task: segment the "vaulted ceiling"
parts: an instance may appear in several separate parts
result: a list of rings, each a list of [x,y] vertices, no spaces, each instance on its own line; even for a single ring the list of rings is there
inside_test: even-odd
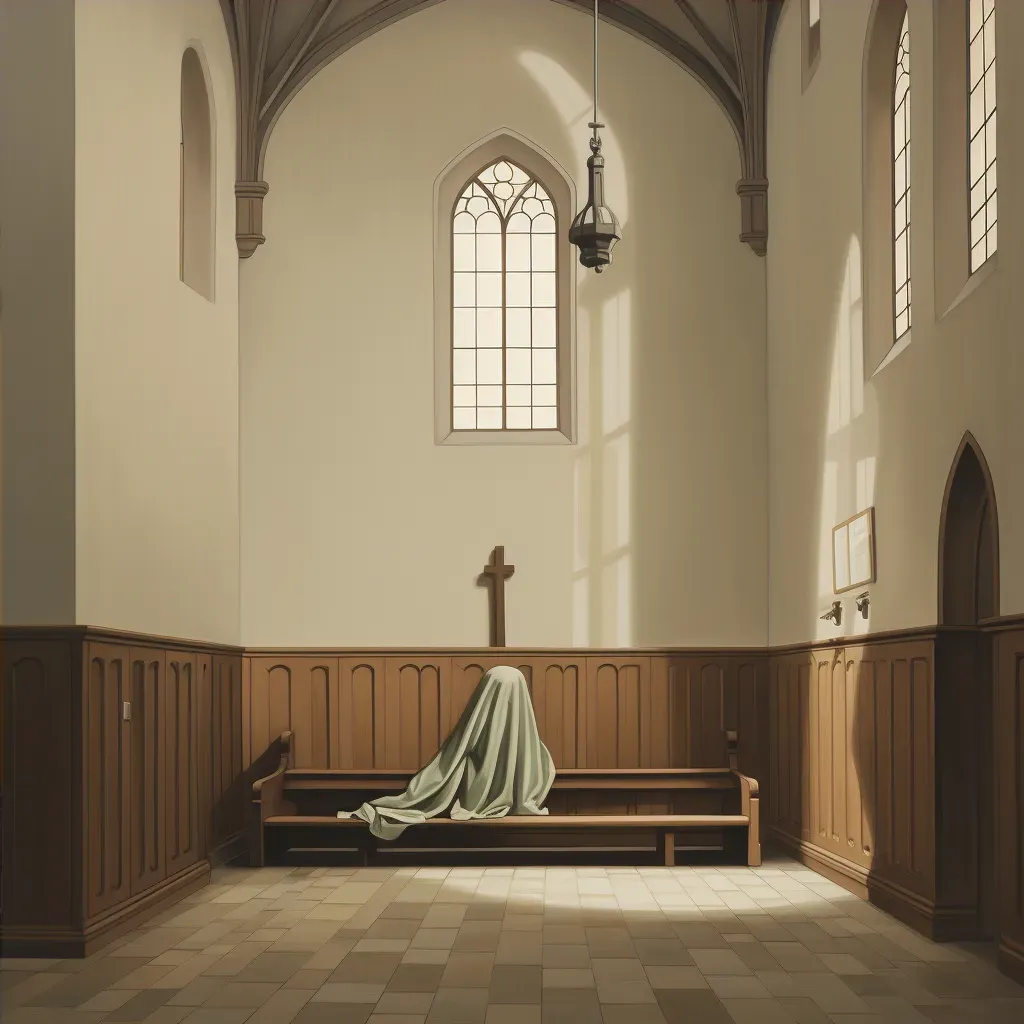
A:
[[[237,239],[240,257],[250,256],[265,239],[262,230],[262,204],[269,187],[263,179],[263,161],[269,136],[284,107],[317,72],[340,54],[393,21],[444,0],[220,0],[234,56],[238,102]],[[765,160],[765,90],[769,52],[782,0],[600,0],[601,17],[649,43],[696,76],[720,104],[736,133],[741,156],[742,178],[735,184],[741,207],[741,239],[763,256],[767,245],[767,187]],[[593,12],[592,0],[554,0],[586,13]]]

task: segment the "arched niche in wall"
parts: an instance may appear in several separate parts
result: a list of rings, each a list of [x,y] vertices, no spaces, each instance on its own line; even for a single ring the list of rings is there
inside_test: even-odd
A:
[[[995,678],[992,636],[977,628],[980,621],[999,614],[999,545],[995,490],[985,457],[975,438],[968,431],[959,445],[946,485],[940,517],[938,563],[938,634],[935,658],[936,897],[935,932],[938,939],[986,939],[994,935],[998,886],[995,832],[995,733],[994,710]]]
[[[949,626],[974,626],[981,620],[999,615],[999,546],[995,490],[984,454],[972,434],[967,432],[961,442],[947,481],[940,520],[940,537],[938,558],[939,584],[939,624]]]
[[[213,127],[214,123],[211,94],[202,58],[194,43],[185,49],[181,63],[180,119],[181,127],[180,166],[180,257],[179,268],[181,281],[211,302],[215,298],[215,212]]]

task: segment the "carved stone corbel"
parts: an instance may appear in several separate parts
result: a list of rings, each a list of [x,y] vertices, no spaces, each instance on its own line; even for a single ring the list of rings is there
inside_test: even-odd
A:
[[[766,91],[769,55],[781,5],[771,0],[758,0],[751,4],[738,4],[737,0],[727,0],[736,58],[735,84],[740,98],[743,114],[741,149],[743,176],[735,185],[741,206],[741,225],[740,240],[749,245],[758,256],[766,256],[768,231],[768,185],[766,161]]]
[[[768,186],[768,178],[743,178],[736,183],[736,191],[741,203],[741,226],[740,241],[747,243],[758,256],[766,256],[768,228],[768,204],[767,200]]]
[[[261,181],[239,181],[235,183],[236,206],[236,241],[240,258],[249,258],[258,246],[267,240],[262,232],[263,201],[269,190],[268,183]]]

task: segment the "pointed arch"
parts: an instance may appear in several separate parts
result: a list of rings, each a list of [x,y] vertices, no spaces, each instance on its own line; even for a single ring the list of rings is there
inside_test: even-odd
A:
[[[179,258],[179,279],[207,299],[213,302],[215,293],[215,218],[214,157],[214,121],[211,90],[206,68],[196,42],[184,49],[181,62],[180,90]]]
[[[936,641],[934,707],[935,737],[935,872],[936,936],[941,939],[983,939],[992,937],[997,917],[996,796],[994,712],[995,678],[993,639],[978,624],[999,614],[999,554],[996,497],[992,476],[980,445],[968,430],[958,446],[945,487],[940,518],[938,562],[938,636]]]
[[[912,174],[910,143],[910,75],[909,66],[910,18],[905,0],[875,0],[869,20],[863,67],[864,138],[863,155],[863,278],[865,285],[865,374],[871,375],[887,357],[897,341],[909,337],[911,301],[910,235]]]
[[[501,128],[466,148],[435,179],[435,442],[440,443],[569,443],[575,437],[574,264],[567,229],[575,210],[575,192],[570,176],[546,153],[515,131]],[[537,207],[535,222],[550,222],[552,230],[534,239],[531,225],[529,246],[513,246],[514,220],[520,217],[524,197]],[[513,172],[513,195],[506,204],[494,191],[499,182],[492,172],[503,163]],[[481,207],[482,219],[493,220],[493,237],[475,225],[468,235],[463,229],[470,202]],[[509,285],[522,285],[507,260],[525,258],[526,297],[514,298]],[[554,267],[534,274],[531,259],[541,248]],[[487,273],[476,263],[485,241],[489,259],[499,260]],[[475,297],[480,287],[491,288],[497,298],[479,304]],[[532,423],[522,418],[523,407],[531,409]],[[486,338],[480,338],[481,320],[486,320]],[[542,343],[534,344],[538,330],[545,334]],[[539,287],[544,291],[544,302],[536,301]],[[545,380],[530,376],[541,370]],[[521,329],[514,324],[525,315]]]
[[[943,625],[976,625],[978,620],[999,615],[999,546],[998,515],[994,482],[984,453],[971,432],[967,430],[963,436],[952,463],[945,487],[940,515],[938,559],[938,624]]]
[[[996,0],[963,0],[932,5],[935,32],[932,62],[932,98],[935,108],[933,145],[934,157],[934,204],[935,310],[941,318],[957,306],[995,271],[999,229],[998,208],[997,153]]]
[[[997,251],[997,222],[996,171],[997,147],[996,118],[996,25],[994,0],[968,0],[966,35],[967,41],[967,115],[966,122],[968,162],[968,221],[969,273],[974,274]]]

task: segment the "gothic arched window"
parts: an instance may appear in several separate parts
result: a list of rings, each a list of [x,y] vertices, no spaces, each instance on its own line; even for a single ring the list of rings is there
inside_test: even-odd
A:
[[[994,0],[968,0],[968,161],[970,274],[979,269],[997,249],[995,26]]]
[[[895,339],[899,340],[911,327],[911,186],[910,146],[911,140],[911,91],[909,41],[909,11],[904,16],[899,38],[893,86],[893,163],[894,301]]]
[[[556,430],[560,429],[559,372],[559,307],[558,209],[541,181],[511,160],[503,157],[481,170],[463,189],[454,206],[451,228],[452,300],[451,340],[452,350],[451,422],[453,431],[496,430]]]

